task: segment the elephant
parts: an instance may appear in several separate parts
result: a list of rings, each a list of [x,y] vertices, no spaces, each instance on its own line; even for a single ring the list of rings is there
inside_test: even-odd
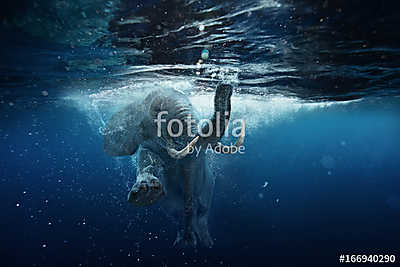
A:
[[[182,229],[178,229],[178,235],[173,245],[183,247],[200,245],[211,248],[213,241],[208,230],[208,217],[214,189],[215,180],[207,164],[206,149],[201,149],[208,146],[225,154],[233,154],[244,142],[245,125],[242,121],[239,135],[235,144],[230,146],[224,145],[219,142],[227,127],[230,118],[232,86],[228,84],[218,84],[214,99],[214,114],[208,123],[201,124],[197,112],[186,95],[179,91],[172,89],[157,89],[150,92],[141,103],[132,103],[112,116],[105,127],[104,136],[104,149],[110,156],[127,156],[137,153],[137,174],[136,181],[128,195],[128,201],[136,206],[147,206],[159,202],[164,210],[178,220]]]

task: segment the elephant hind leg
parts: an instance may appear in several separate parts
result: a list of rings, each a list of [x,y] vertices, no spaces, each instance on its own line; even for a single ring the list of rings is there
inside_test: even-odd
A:
[[[183,230],[178,232],[177,237],[174,243],[175,246],[182,247],[197,247],[197,237],[195,231],[194,224],[196,213],[195,215],[196,208],[193,197],[193,186],[192,181],[191,168],[184,168],[183,171],[184,180],[183,189],[184,193],[183,200],[184,200],[183,207]]]
[[[200,242],[203,246],[208,247],[212,247],[213,245],[213,241],[209,233],[208,226],[208,221],[209,207],[201,204],[199,204],[197,209],[196,232]]]
[[[194,228],[196,229],[196,233],[198,237],[200,244],[205,247],[213,247],[213,242],[212,238],[209,233],[208,222],[209,213],[213,196],[214,187],[215,185],[215,180],[212,174],[209,169],[203,169],[204,180],[203,178],[204,183],[202,186],[202,190],[196,201],[195,219],[193,222]]]
[[[208,228],[208,207],[202,205],[197,202],[193,203],[193,212],[191,216],[191,225],[188,229],[184,227],[181,231],[178,231],[177,237],[174,243],[175,246],[188,247],[195,247],[198,245],[205,247],[213,247],[213,241],[209,233]]]

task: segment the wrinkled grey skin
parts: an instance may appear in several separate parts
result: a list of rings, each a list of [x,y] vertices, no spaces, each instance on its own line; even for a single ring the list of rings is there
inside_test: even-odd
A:
[[[167,153],[166,146],[172,144],[176,150],[180,150],[196,136],[198,119],[197,114],[187,97],[183,94],[171,89],[156,90],[149,93],[141,104],[134,103],[114,115],[109,121],[105,131],[104,140],[105,151],[112,156],[124,156],[138,153],[138,168],[136,181],[128,195],[128,201],[137,206],[143,206],[150,205],[158,201],[167,212],[181,222],[182,229],[178,230],[178,234],[174,244],[178,246],[194,246],[200,244],[209,248],[214,244],[208,230],[208,216],[213,193],[215,180],[210,171],[206,161],[205,151],[208,144],[214,146],[219,141],[225,130],[225,122],[229,120],[230,108],[230,99],[233,88],[229,85],[219,85],[217,88],[214,103],[213,127],[215,127],[217,117],[215,112],[219,111],[222,115],[220,119],[221,132],[219,136],[216,135],[216,128],[212,129],[214,134],[206,138],[200,138],[196,145],[202,147],[200,154],[192,153],[181,159],[174,159]],[[168,120],[179,119],[186,126],[185,120],[189,118],[196,121],[191,126],[193,136],[188,136],[186,127],[184,127],[183,136],[174,138],[169,135],[167,131]],[[167,121],[161,124],[162,136],[157,137],[157,114],[161,111],[168,111],[168,115],[161,117]],[[209,131],[207,123],[203,128],[203,134]],[[173,134],[179,131],[173,128]]]

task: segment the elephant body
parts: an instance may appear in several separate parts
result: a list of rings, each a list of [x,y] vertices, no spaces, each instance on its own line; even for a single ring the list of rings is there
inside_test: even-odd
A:
[[[167,90],[155,90],[149,93],[141,103],[134,103],[114,115],[109,121],[104,134],[104,147],[106,152],[113,156],[123,156],[137,154],[138,166],[136,181],[128,195],[128,201],[137,206],[144,206],[159,202],[164,209],[180,223],[175,245],[190,246],[195,246],[199,243],[204,246],[210,247],[213,243],[208,230],[208,216],[214,189],[215,179],[211,173],[206,159],[205,146],[210,144],[215,146],[220,137],[214,134],[206,138],[197,138],[195,146],[201,148],[199,153],[187,153],[181,158],[176,156],[169,151],[176,151],[183,148],[199,134],[199,119],[197,113],[187,97],[183,93],[171,89]],[[221,85],[217,87],[215,99],[215,113],[222,111],[228,115],[220,119],[214,115],[212,128],[218,119],[224,120],[222,134],[226,127],[225,122],[229,118],[230,100],[233,88],[229,85]],[[168,123],[172,120],[179,121],[183,124],[182,134],[178,136],[170,134],[179,132],[178,123],[173,124],[168,130]],[[156,122],[160,112],[168,112],[162,117],[163,123]],[[205,126],[200,125],[200,129],[209,130],[210,124]],[[186,123],[189,118],[192,124]],[[189,129],[193,136],[188,135]]]

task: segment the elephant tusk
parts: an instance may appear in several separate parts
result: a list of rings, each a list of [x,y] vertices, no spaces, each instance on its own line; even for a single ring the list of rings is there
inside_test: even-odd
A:
[[[243,145],[245,136],[245,123],[246,122],[242,121],[241,126],[241,131],[239,136],[236,142],[233,146],[226,146],[219,142],[217,146],[218,147],[219,147],[221,152],[224,154],[235,154],[242,145]]]
[[[194,138],[186,147],[179,151],[175,150],[175,149],[168,146],[167,147],[167,151],[169,155],[173,158],[178,159],[180,159],[186,156],[190,153],[190,151],[195,145],[199,139],[199,136],[198,136]]]

